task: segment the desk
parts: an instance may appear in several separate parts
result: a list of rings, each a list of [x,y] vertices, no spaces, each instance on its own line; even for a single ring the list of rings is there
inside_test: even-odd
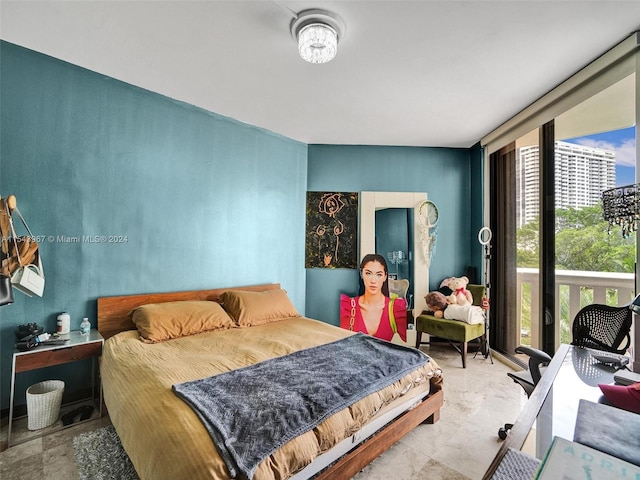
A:
[[[60,338],[69,338],[69,343],[62,345],[42,345],[30,350],[24,351],[14,350],[13,357],[11,379],[10,402],[7,437],[7,447],[12,446],[11,442],[15,389],[16,374],[41,368],[63,364],[91,358],[95,361],[102,353],[104,339],[97,330],[92,329],[88,335],[81,335],[79,331],[72,331],[68,334],[60,335]],[[102,416],[102,393],[101,384],[99,381],[99,415]],[[95,364],[92,373],[92,395],[94,395],[95,387],[95,373],[96,369]]]
[[[563,344],[553,357],[542,378],[533,392],[483,478],[489,480],[509,448],[518,450],[542,460],[554,436],[558,436],[572,441],[580,398],[596,402],[602,397],[598,383],[614,383],[614,368],[595,363],[588,350]]]

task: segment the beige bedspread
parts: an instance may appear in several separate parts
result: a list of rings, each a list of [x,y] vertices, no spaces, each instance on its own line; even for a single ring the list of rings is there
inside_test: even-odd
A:
[[[147,344],[139,340],[137,331],[122,332],[106,341],[101,363],[101,371],[105,402],[112,421],[139,475],[142,480],[183,479],[227,479],[228,475],[225,465],[206,430],[193,410],[171,391],[174,384],[207,377],[295,351],[346,337],[352,333],[324,323],[304,318],[292,318],[262,325],[203,333],[154,344]],[[254,476],[256,480],[286,479],[308,464],[316,457],[359,429],[384,406],[408,393],[439,389],[441,382],[440,370],[434,360],[391,386],[371,395],[331,417],[314,429],[293,440],[262,462]]]

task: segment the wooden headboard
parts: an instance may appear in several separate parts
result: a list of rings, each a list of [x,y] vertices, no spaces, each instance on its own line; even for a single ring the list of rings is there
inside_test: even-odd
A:
[[[206,290],[158,293],[104,297],[98,298],[97,302],[98,330],[105,340],[122,331],[137,329],[131,319],[132,312],[135,308],[146,304],[190,300],[202,300],[217,301],[218,297],[225,291],[230,290],[263,291],[281,288],[279,283],[248,286],[228,287]]]

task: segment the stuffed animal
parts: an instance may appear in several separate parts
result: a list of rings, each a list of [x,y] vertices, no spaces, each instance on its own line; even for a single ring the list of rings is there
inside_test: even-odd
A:
[[[469,281],[465,275],[461,277],[454,277],[449,280],[448,287],[452,289],[452,294],[448,297],[448,302],[451,304],[455,304],[463,306],[473,304],[473,297],[470,291],[467,290],[466,287],[468,285]]]
[[[424,297],[428,308],[436,318],[444,318],[450,320],[456,320],[472,324],[479,324],[485,322],[485,317],[483,311],[480,307],[469,304],[465,305],[451,304],[450,301],[451,299],[439,291],[431,291]]]
[[[444,311],[447,307],[448,303],[447,299],[445,295],[438,291],[434,291],[428,293],[425,297],[426,304],[428,309],[432,312],[435,317],[439,318],[443,318],[444,314]]]
[[[439,287],[437,291],[438,291],[446,296],[448,296],[452,294],[453,293],[450,287],[449,286],[449,282],[455,277],[450,277],[446,278],[441,282]]]

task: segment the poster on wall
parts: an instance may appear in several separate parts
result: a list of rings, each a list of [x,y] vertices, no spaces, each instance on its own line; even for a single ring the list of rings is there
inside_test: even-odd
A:
[[[314,192],[307,192],[306,217],[306,241],[305,268],[346,268],[353,269],[357,268],[358,226],[358,192]]]

